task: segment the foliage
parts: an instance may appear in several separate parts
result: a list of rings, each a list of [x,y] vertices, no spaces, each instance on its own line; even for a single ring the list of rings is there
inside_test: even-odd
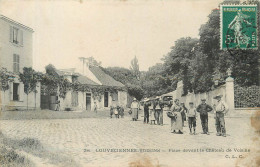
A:
[[[118,67],[109,67],[107,68],[102,68],[103,71],[112,77],[116,80],[124,84],[125,85],[127,85],[129,83],[137,84],[139,82],[136,78],[133,72],[133,71],[130,70],[126,68]]]
[[[133,70],[125,69],[127,68],[115,67],[110,67],[102,69],[107,73],[107,74],[111,76],[116,80],[124,84],[127,88],[127,90],[130,96],[132,96],[138,99],[142,99],[143,95],[144,95],[144,91],[142,87],[142,81],[138,80],[138,79],[136,76],[136,75]],[[113,93],[117,93],[118,92],[113,92],[113,90],[110,90],[112,91],[111,95],[113,95]],[[114,90],[118,90],[119,89],[114,89]],[[140,77],[141,79],[141,76]]]
[[[260,100],[260,87],[255,85],[248,87],[243,87],[236,85],[235,86],[235,107],[242,108],[256,107],[260,107],[260,103],[259,98]]]
[[[131,60],[131,64],[130,69],[133,73],[134,75],[137,79],[138,81],[140,78],[140,73],[138,60],[136,56],[135,55],[134,59]]]
[[[137,85],[128,85],[128,91],[129,95],[134,97],[138,100],[140,101],[143,97],[144,93],[142,87]]]
[[[5,92],[5,91],[9,89],[9,85],[8,83],[12,81],[13,81],[14,75],[14,74],[6,70],[8,69],[4,68],[1,68],[0,71],[0,86],[1,90]]]
[[[144,89],[144,93],[146,97],[158,96],[174,90],[175,86],[176,86],[177,82],[175,77],[173,77],[166,72],[165,65],[161,63],[159,63],[154,66],[150,67],[148,71],[141,77],[142,87]]]
[[[29,67],[24,67],[23,69],[23,73],[21,73],[19,74],[19,78],[24,84],[24,91],[27,95],[32,92],[38,93],[36,91],[37,83],[41,78],[41,74],[35,71],[30,67],[28,68]]]
[[[192,85],[191,81],[192,77],[190,74],[189,66],[191,65],[191,61],[194,59],[195,55],[195,51],[197,47],[199,39],[193,38],[188,37],[186,38],[182,38],[178,40],[175,42],[175,46],[171,48],[171,50],[168,54],[168,55],[164,57],[164,62],[166,70],[169,74],[174,75],[179,78],[176,79],[179,80],[183,80],[184,87],[183,88],[183,95],[185,95],[189,92],[192,92]]]
[[[44,92],[48,94],[56,94],[59,87],[59,97],[63,98],[63,100],[66,96],[66,94],[70,89],[71,91],[72,86],[70,82],[63,76],[58,75],[58,74],[55,67],[54,66],[50,64],[45,67],[46,71],[46,74],[43,75],[41,82],[43,86]]]

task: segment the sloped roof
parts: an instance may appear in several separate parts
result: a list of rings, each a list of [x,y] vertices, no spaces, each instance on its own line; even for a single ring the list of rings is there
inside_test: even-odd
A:
[[[56,73],[61,76],[64,75],[71,75],[78,76],[81,74],[73,72],[76,70],[74,69],[55,69]]]
[[[12,23],[20,26],[32,32],[34,32],[33,29],[20,23],[9,18],[3,15],[0,15],[0,18]]]
[[[109,75],[104,72],[100,67],[96,66],[89,66],[90,71],[91,71],[102,84],[102,85],[109,86],[121,87],[125,87],[125,85],[124,85],[120,82],[117,81]]]
[[[78,78],[78,82],[82,84],[93,85],[99,85],[99,84],[93,81],[89,78],[85,76],[81,75],[79,75]]]

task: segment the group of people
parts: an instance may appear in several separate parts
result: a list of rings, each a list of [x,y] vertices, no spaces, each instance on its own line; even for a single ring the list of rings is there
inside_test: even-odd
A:
[[[201,104],[200,104],[196,107],[195,107],[193,102],[189,102],[189,107],[185,110],[180,104],[179,100],[177,99],[174,100],[174,104],[171,106],[170,111],[168,115],[171,119],[171,129],[172,133],[177,133],[182,134],[183,132],[183,121],[182,112],[186,112],[188,119],[190,134],[196,134],[196,122],[198,114],[200,117],[203,132],[201,133],[209,135],[208,126],[208,113],[214,111],[214,115],[216,128],[217,132],[216,136],[221,136],[226,137],[226,133],[224,115],[228,112],[228,108],[227,104],[223,101],[221,100],[222,96],[218,95],[213,98],[217,100],[217,103],[212,106],[211,106],[206,103],[206,99],[201,99]]]
[[[110,118],[114,117],[112,116],[115,115],[115,118],[121,118],[119,117],[123,118],[124,116],[124,107],[117,105],[111,105],[110,108]]]
[[[150,118],[150,122],[151,124],[153,123],[154,125],[156,121],[158,125],[163,125],[163,110],[164,104],[158,99],[157,99],[153,102],[146,100],[144,102],[144,123],[149,123],[149,116]],[[140,103],[136,100],[138,99],[134,98],[132,103],[131,105],[131,109],[129,113],[130,114],[132,115],[132,119],[133,121],[137,121],[138,117],[138,113],[140,109]]]
[[[163,125],[163,108],[166,106],[170,108],[170,110],[166,115],[171,118],[171,132],[178,134],[183,134],[184,123],[187,119],[191,136],[196,134],[196,122],[198,115],[199,115],[203,132],[201,133],[209,135],[208,126],[208,112],[214,112],[215,123],[217,132],[216,136],[221,136],[226,137],[226,133],[224,116],[228,111],[228,107],[226,103],[221,100],[223,95],[218,95],[213,98],[216,99],[216,103],[212,106],[206,103],[206,99],[201,99],[201,102],[196,108],[193,102],[189,102],[189,106],[186,108],[184,103],[180,103],[179,99],[174,99],[174,103],[166,104],[158,98],[153,101],[145,100],[143,105],[144,109],[144,124],[150,123],[151,124]],[[130,114],[132,114],[132,120],[135,121],[138,119],[138,112],[140,108],[139,102],[134,98],[133,103],[132,101],[131,107]]]

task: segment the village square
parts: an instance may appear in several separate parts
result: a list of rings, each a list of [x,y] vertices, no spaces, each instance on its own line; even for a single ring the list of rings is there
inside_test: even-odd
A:
[[[260,72],[259,44],[257,31],[259,12],[259,1],[245,2],[248,6],[239,6],[240,1],[231,1],[236,4],[236,12],[230,6],[229,1],[224,0],[219,3],[207,13],[207,20],[199,24],[198,37],[189,37],[185,34],[175,39],[164,55],[157,55],[161,60],[141,71],[142,63],[149,62],[152,58],[143,59],[141,55],[132,54],[129,60],[129,68],[112,63],[123,61],[119,57],[113,56],[99,60],[95,55],[81,54],[87,45],[81,46],[85,39],[79,39],[76,43],[73,38],[66,41],[80,50],[68,59],[59,55],[60,50],[69,48],[58,44],[58,40],[51,46],[46,42],[59,61],[49,63],[48,55],[41,55],[39,47],[39,38],[46,37],[46,41],[50,37],[38,34],[41,29],[37,26],[41,17],[33,25],[38,28],[33,28],[8,16],[8,12],[2,14],[0,9],[0,94],[0,166],[125,166],[136,167],[197,166],[245,166],[257,166],[259,153],[258,147],[259,143]],[[42,65],[42,70],[35,69],[35,62]],[[130,44],[127,37],[124,44]],[[99,38],[103,33],[94,36]],[[54,23],[52,29],[59,24]],[[102,65],[109,61],[110,65]],[[77,32],[74,36],[81,37]],[[81,19],[80,25],[84,26]],[[69,30],[76,27],[70,26]],[[49,53],[47,48],[44,52]]]

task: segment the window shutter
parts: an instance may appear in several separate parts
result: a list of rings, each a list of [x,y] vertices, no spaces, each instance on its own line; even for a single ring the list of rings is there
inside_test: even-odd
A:
[[[20,30],[20,45],[23,46],[23,32],[24,31]]]
[[[12,42],[14,41],[12,41],[13,37],[13,28],[10,24],[9,28],[10,26],[9,31],[10,29],[10,34],[9,39],[10,37],[9,41]]]
[[[16,72],[16,56],[17,55],[13,54],[13,72]]]
[[[20,62],[19,55],[15,55],[17,56],[17,72],[21,71],[20,70],[19,66]]]
[[[24,84],[21,84],[20,82],[19,87],[19,101],[23,101],[24,89]]]

